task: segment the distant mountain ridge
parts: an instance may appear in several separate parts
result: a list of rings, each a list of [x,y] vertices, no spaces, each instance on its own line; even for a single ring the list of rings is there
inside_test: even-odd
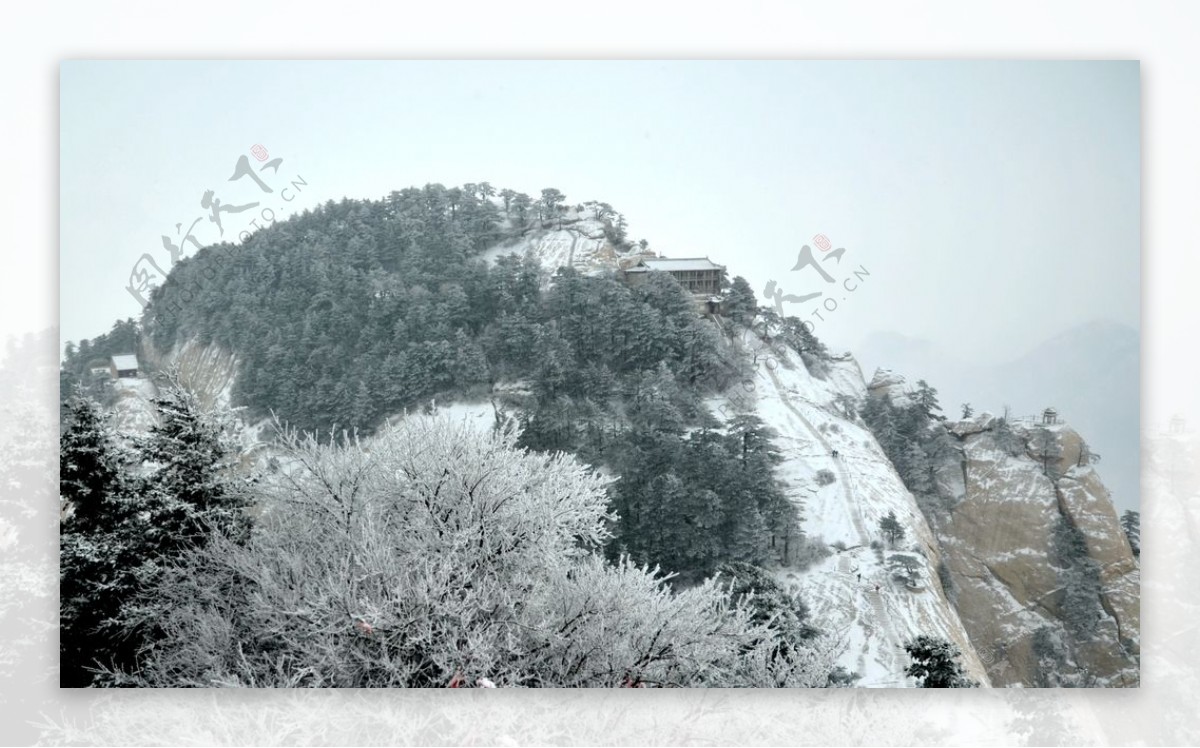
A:
[[[1017,358],[1004,363],[979,365],[963,360],[928,341],[895,333],[876,333],[867,337],[857,351],[865,362],[895,370],[913,381],[922,377],[938,389],[947,415],[958,416],[960,403],[971,403],[977,411],[988,410],[999,414],[1007,404],[1014,416],[1032,415],[1051,405],[1085,437],[1102,459],[1096,467],[1120,507],[1133,510],[1139,506],[1140,362],[1140,334],[1129,326],[1106,320],[1095,320],[1051,336]]]

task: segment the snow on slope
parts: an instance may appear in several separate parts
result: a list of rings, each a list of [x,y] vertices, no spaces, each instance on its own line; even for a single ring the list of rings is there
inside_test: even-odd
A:
[[[147,434],[158,421],[157,411],[153,401],[159,392],[158,388],[173,379],[197,395],[201,408],[208,411],[233,413],[237,419],[233,440],[240,447],[243,466],[265,468],[272,457],[278,457],[279,453],[273,444],[274,427],[270,418],[263,418],[251,423],[246,417],[245,409],[232,406],[232,395],[237,373],[237,358],[216,344],[202,344],[194,339],[188,339],[181,345],[164,354],[156,350],[145,340],[139,354],[144,363],[141,377],[115,380],[113,384],[117,396],[113,408],[114,424],[118,431],[130,437]]]
[[[793,500],[802,507],[805,533],[847,547],[804,571],[781,570],[782,579],[798,587],[822,628],[844,639],[846,650],[839,664],[863,676],[858,685],[866,687],[911,687],[914,683],[903,672],[909,661],[902,645],[921,632],[954,641],[964,652],[963,663],[971,677],[987,685],[986,671],[937,577],[938,550],[933,536],[913,498],[866,427],[848,418],[835,399],[841,395],[860,400],[866,396],[866,385],[856,362],[849,356],[834,359],[824,380],[811,376],[798,355],[781,347],[764,357],[754,373],[753,411],[778,434],[777,443],[785,459],[779,470]],[[878,523],[891,510],[908,532],[897,549],[872,550],[870,542],[879,539]],[[915,560],[922,588],[916,590],[892,579],[887,560],[897,553]],[[822,487],[815,476],[823,469],[834,472],[837,481]],[[745,346],[762,354],[765,345],[752,339]]]
[[[114,428],[121,434],[146,434],[157,422],[157,414],[152,400],[158,393],[152,381],[144,377],[137,378],[121,378],[112,380],[112,387],[115,394],[115,401],[112,408]]]
[[[550,274],[560,267],[571,267],[584,274],[597,273],[617,269],[620,259],[634,254],[623,254],[611,245],[606,238],[604,223],[591,217],[589,213],[577,213],[572,209],[565,214],[560,221],[555,221],[552,228],[540,228],[527,232],[521,238],[508,240],[484,251],[480,258],[493,263],[500,257],[511,254],[536,259]]]
[[[181,385],[194,392],[199,396],[202,405],[208,408],[230,408],[232,403],[232,393],[237,371],[237,357],[216,344],[202,344],[194,339],[189,339],[163,356],[146,346],[144,354],[161,371],[174,373]]]
[[[952,606],[943,593],[936,574],[937,554],[932,532],[870,431],[847,419],[834,400],[840,395],[865,398],[866,387],[856,361],[848,356],[833,360],[825,381],[811,376],[798,356],[788,350],[773,353],[755,372],[753,411],[778,434],[776,442],[785,457],[779,471],[792,499],[802,507],[805,531],[831,543],[840,541],[848,547],[803,571],[782,569],[781,580],[799,589],[819,625],[842,640],[845,651],[839,663],[863,676],[857,685],[865,687],[912,687],[903,672],[909,661],[902,644],[922,632],[954,641],[964,652],[963,662],[972,677],[988,685],[985,670]],[[435,405],[438,412],[490,429],[497,415],[491,402],[448,402]],[[898,548],[877,553],[869,544],[878,537],[877,524],[890,510],[895,512],[910,535]],[[917,591],[893,580],[886,559],[896,553],[911,555],[917,561],[922,584]],[[735,415],[733,403],[723,397],[709,400],[715,415]],[[824,468],[838,476],[833,484],[818,486],[815,473]]]

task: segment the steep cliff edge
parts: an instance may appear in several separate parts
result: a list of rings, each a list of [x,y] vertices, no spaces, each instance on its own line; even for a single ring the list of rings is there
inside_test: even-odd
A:
[[[962,448],[939,472],[938,491],[950,498],[948,511],[935,517],[934,528],[953,584],[958,613],[985,661],[991,681],[998,686],[1050,686],[1061,685],[1124,687],[1137,686],[1140,639],[1139,600],[1140,567],[1124,534],[1108,492],[1089,463],[1086,447],[1080,435],[1064,424],[1005,423],[985,413],[977,418],[945,424]]]
[[[824,629],[843,639],[845,650],[839,664],[861,676],[858,687],[911,687],[914,682],[903,673],[909,661],[903,645],[922,633],[940,637],[958,645],[967,674],[986,688],[990,683],[988,672],[968,632],[939,580],[940,551],[938,540],[878,442],[857,416],[856,408],[867,396],[867,387],[857,362],[848,354],[809,365],[789,347],[771,345],[752,335],[738,335],[731,325],[726,327],[727,337],[742,355],[756,362],[751,379],[734,393],[713,403],[714,411],[722,415],[751,410],[775,431],[784,460],[779,469],[793,500],[802,508],[804,532],[836,548],[835,553],[802,570],[784,567],[778,572],[782,580],[797,587]],[[891,512],[906,529],[906,538],[892,546],[882,539],[879,522]]]

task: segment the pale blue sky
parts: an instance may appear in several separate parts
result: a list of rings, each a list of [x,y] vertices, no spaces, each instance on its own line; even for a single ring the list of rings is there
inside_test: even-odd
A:
[[[532,193],[556,186],[573,202],[602,199],[627,214],[632,234],[668,256],[707,255],[749,279],[760,294],[769,279],[794,295],[823,289],[813,272],[791,272],[801,245],[820,232],[847,249],[844,261],[872,273],[817,330],[838,348],[852,348],[871,330],[894,330],[958,349],[967,357],[1009,359],[1058,331],[1098,317],[1139,326],[1139,67],[1133,62],[64,62],[61,73],[61,326],[65,340],[94,336],[140,308],[125,290],[131,266],[146,251],[168,267],[160,237],[204,214],[200,195],[213,188],[227,204],[259,199],[252,184],[226,182],[238,157],[259,142],[283,160],[275,185],[299,175],[309,184],[290,206],[306,207],[345,196],[374,199],[407,185],[483,181]],[[245,214],[225,218],[229,238],[250,220]],[[216,228],[206,220],[196,227],[203,241],[216,239]],[[284,208],[277,195],[261,197],[264,207]],[[787,309],[806,317],[819,301]]]

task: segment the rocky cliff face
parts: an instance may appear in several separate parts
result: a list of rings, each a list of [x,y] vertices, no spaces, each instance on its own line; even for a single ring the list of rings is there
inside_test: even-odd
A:
[[[1029,687],[1063,685],[1123,687],[1137,686],[1140,639],[1139,602],[1140,567],[1122,530],[1108,492],[1093,469],[1083,439],[1068,425],[1006,424],[986,413],[977,418],[944,424],[962,450],[939,466],[939,492],[950,499],[947,510],[933,518],[933,528],[954,589],[955,606],[995,685]],[[1071,537],[1079,540],[1069,553]]]
[[[214,344],[203,345],[193,338],[169,351],[158,351],[147,339],[142,343],[141,358],[157,371],[170,373],[183,386],[196,393],[205,407],[229,407],[237,369],[236,358],[229,352]]]
[[[849,355],[809,363],[786,346],[769,344],[751,334],[724,325],[727,342],[739,355],[754,362],[750,377],[726,397],[716,398],[710,406],[720,416],[752,411],[777,433],[777,445],[785,458],[779,472],[803,514],[804,533],[834,549],[831,555],[801,569],[782,567],[779,577],[800,591],[822,628],[843,639],[845,650],[839,664],[860,676],[856,686],[881,688],[910,687],[915,684],[904,672],[910,661],[902,646],[920,634],[931,634],[955,643],[963,653],[961,661],[970,677],[986,687],[990,684],[986,667],[938,577],[941,554],[938,539],[875,438],[857,416],[857,407],[869,394],[857,362]],[[891,512],[906,529],[906,537],[893,547],[883,541],[878,523]]]

